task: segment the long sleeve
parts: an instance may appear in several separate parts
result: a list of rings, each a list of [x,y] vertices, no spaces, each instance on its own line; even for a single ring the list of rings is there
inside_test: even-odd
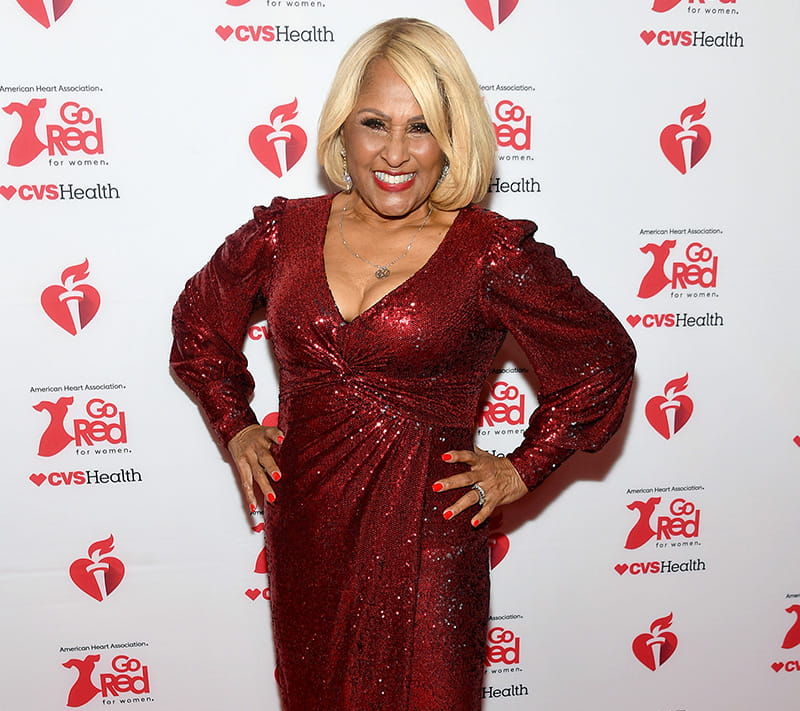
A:
[[[173,371],[195,395],[213,428],[224,446],[240,429],[259,422],[249,405],[255,383],[247,368],[247,361],[241,350],[250,315],[263,301],[275,260],[278,222],[286,199],[276,198],[268,208],[258,207],[254,209],[254,218],[228,237],[215,253],[207,265],[188,281],[174,308],[173,315],[173,343],[170,360]]]
[[[529,489],[533,488],[576,450],[597,451],[608,441],[621,423],[631,390],[635,352],[632,341],[614,315],[572,275],[564,263],[556,257],[552,248],[533,239],[536,227],[532,222],[505,222],[485,261],[485,309],[488,318],[508,329],[522,347],[540,381],[539,406],[532,415],[520,446],[508,455]]]

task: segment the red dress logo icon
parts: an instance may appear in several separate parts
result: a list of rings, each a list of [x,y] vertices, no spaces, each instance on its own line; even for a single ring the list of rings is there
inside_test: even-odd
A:
[[[706,100],[699,104],[687,107],[681,114],[680,124],[671,124],[664,128],[660,135],[660,144],[662,151],[669,161],[680,173],[685,174],[698,163],[706,154],[711,144],[711,133],[705,125],[698,123],[705,115]]]
[[[663,13],[673,9],[682,1],[680,0],[654,0],[652,10],[656,12]]]
[[[645,502],[639,501],[634,501],[626,507],[630,510],[638,512],[639,518],[630,531],[626,540],[625,549],[635,549],[640,547],[656,535],[656,531],[652,527],[650,521],[657,504],[661,503],[661,497],[652,497]]]
[[[668,616],[657,619],[650,625],[650,633],[644,633],[636,637],[632,644],[632,650],[635,657],[645,666],[654,671],[664,664],[673,654],[677,647],[678,641],[675,634],[667,630],[672,624],[673,616],[671,612]]]
[[[276,106],[270,114],[270,125],[259,125],[253,128],[249,135],[249,144],[252,152],[259,162],[277,177],[281,177],[297,163],[304,153],[307,145],[307,135],[299,125],[287,123],[297,117],[297,98],[292,103]]]
[[[694,407],[692,399],[685,395],[677,395],[686,389],[688,382],[688,372],[685,376],[669,381],[664,388],[664,395],[651,398],[647,403],[645,409],[646,418],[652,427],[663,437],[668,440],[684,427],[692,415]]]
[[[62,272],[60,285],[56,284],[47,287],[41,294],[41,303],[45,312],[53,322],[72,335],[77,335],[96,315],[99,309],[101,299],[97,290],[92,286],[81,282],[89,276],[88,259],[80,264],[68,267]]]
[[[118,558],[107,555],[114,550],[114,539],[112,534],[107,539],[93,543],[88,549],[88,558],[81,558],[74,561],[69,568],[69,576],[78,588],[91,597],[101,602],[117,588],[123,579],[125,572],[124,564]]]
[[[508,18],[518,5],[519,0],[465,0],[467,6],[475,17],[485,26],[491,31]]]
[[[16,0],[23,10],[45,28],[49,28],[51,24],[60,19],[72,4],[73,0]]]
[[[797,616],[793,624],[787,633],[782,644],[782,649],[790,649],[800,645],[800,604],[796,604],[786,608],[786,613],[793,613]]]

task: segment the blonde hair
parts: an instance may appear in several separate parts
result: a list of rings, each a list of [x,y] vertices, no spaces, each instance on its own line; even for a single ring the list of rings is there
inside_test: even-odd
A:
[[[342,126],[354,108],[370,61],[383,57],[409,87],[420,106],[430,131],[442,150],[450,171],[431,193],[431,204],[441,210],[454,210],[479,201],[485,196],[492,174],[496,141],[493,127],[477,82],[463,54],[451,37],[433,24],[414,18],[396,18],[376,25],[361,36],[345,54],[337,70],[319,121],[317,153],[319,161],[331,181],[340,188],[345,188],[343,157]]]

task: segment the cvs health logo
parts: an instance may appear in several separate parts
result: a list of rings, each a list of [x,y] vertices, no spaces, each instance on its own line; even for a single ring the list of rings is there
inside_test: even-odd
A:
[[[653,262],[643,277],[637,294],[638,298],[650,298],[658,294],[668,286],[673,290],[685,290],[695,287],[709,289],[717,287],[718,259],[712,249],[699,242],[691,242],[679,257],[670,262],[672,251],[677,245],[676,240],[667,239],[660,244],[649,243],[639,249],[642,253],[651,255]]]
[[[87,258],[82,263],[68,267],[61,273],[61,284],[54,284],[44,288],[39,301],[48,317],[57,325],[72,335],[77,335],[96,315],[99,309],[101,300],[100,295],[96,288],[86,283],[81,283],[89,276],[89,265]]]
[[[685,174],[702,160],[708,151],[711,143],[711,134],[708,127],[698,122],[705,117],[706,101],[704,100],[699,104],[687,107],[683,110],[680,117],[680,123],[667,125],[660,134],[660,148],[669,161],[681,174]]]
[[[688,384],[688,372],[685,376],[669,381],[664,388],[664,394],[652,398],[646,403],[645,412],[646,418],[650,425],[663,437],[668,440],[684,427],[690,418],[694,408],[693,402],[688,396],[677,394],[683,392]]]
[[[95,542],[88,547],[88,558],[79,558],[72,563],[69,569],[70,578],[77,587],[91,597],[101,602],[119,586],[125,574],[125,567],[121,560],[108,554],[114,550],[114,538],[111,534],[107,539]]]
[[[17,0],[18,5],[31,17],[42,25],[43,27],[48,28],[63,16],[73,3],[73,0]]]
[[[516,8],[520,0],[465,0],[467,6],[475,17],[485,26],[491,31],[506,20]]]
[[[490,388],[488,399],[484,402],[478,425],[480,428],[495,427],[502,427],[506,425],[524,425],[526,421],[525,414],[525,396],[518,387],[503,381],[497,381]]]
[[[654,620],[650,626],[650,633],[644,633],[637,636],[632,642],[632,651],[637,660],[649,669],[654,671],[663,665],[674,653],[678,644],[678,640],[675,634],[668,630],[674,620],[671,612],[668,616]]]
[[[63,667],[76,669],[78,677],[69,691],[67,706],[73,708],[84,706],[99,694],[104,699],[113,698],[105,704],[113,704],[121,694],[133,694],[140,698],[130,697],[119,700],[123,702],[138,702],[153,699],[140,697],[143,694],[150,693],[149,669],[139,659],[125,655],[117,655],[110,661],[110,671],[96,673],[96,668],[102,657],[98,654],[90,654],[82,659],[71,659],[63,663]]]
[[[520,637],[511,630],[500,627],[493,627],[489,629],[487,637],[487,649],[485,661],[485,666],[488,667],[499,664],[508,666],[520,663]]]
[[[270,112],[270,123],[254,127],[249,135],[249,144],[252,152],[259,162],[277,177],[280,178],[298,162],[304,153],[307,145],[307,134],[300,126],[289,122],[297,117],[297,110],[298,102],[296,98],[290,103],[277,106]]]
[[[74,154],[97,155],[104,153],[102,120],[96,116],[93,110],[74,101],[68,101],[62,104],[58,110],[56,122],[45,123],[43,129],[39,128],[42,111],[47,107],[47,98],[33,98],[26,104],[19,102],[12,102],[2,108],[5,113],[19,117],[20,126],[10,145],[8,157],[8,165],[18,167],[29,164],[46,150],[49,156]],[[61,161],[50,161],[56,165]]]
[[[68,420],[69,410],[74,403],[74,396],[64,396],[53,402],[44,400],[32,406],[35,411],[48,413],[50,420],[40,438],[38,456],[49,457],[58,454],[73,442],[78,447],[95,445],[102,442],[115,445],[127,443],[127,430],[125,414],[115,403],[98,398],[93,398],[87,402],[80,416]]]
[[[657,511],[657,507],[662,503],[662,496],[648,498],[646,501],[634,501],[627,506],[629,510],[637,512],[638,519],[629,532],[625,544],[625,548],[631,550],[639,548],[654,538],[659,542],[666,540],[671,542],[673,546],[680,546],[689,544],[690,539],[698,539],[700,531],[700,510],[696,504],[680,497],[673,500],[666,506]],[[695,541],[691,544],[698,545],[700,541]],[[667,543],[661,543],[659,547],[664,547]],[[674,540],[681,538],[685,541]]]

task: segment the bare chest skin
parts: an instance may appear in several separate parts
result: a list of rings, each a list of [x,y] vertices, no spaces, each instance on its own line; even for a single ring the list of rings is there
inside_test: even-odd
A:
[[[355,256],[344,245],[340,234],[339,223],[347,196],[339,195],[334,201],[328,222],[323,253],[326,277],[330,291],[343,319],[350,322],[377,303],[421,269],[438,248],[458,213],[434,210],[425,226],[419,230],[426,213],[415,219],[404,219],[366,222],[347,212],[342,222],[342,231],[350,248],[376,265],[387,265],[404,252],[413,237],[413,244],[406,254],[389,267],[390,275],[380,280],[375,275],[376,267]]]

